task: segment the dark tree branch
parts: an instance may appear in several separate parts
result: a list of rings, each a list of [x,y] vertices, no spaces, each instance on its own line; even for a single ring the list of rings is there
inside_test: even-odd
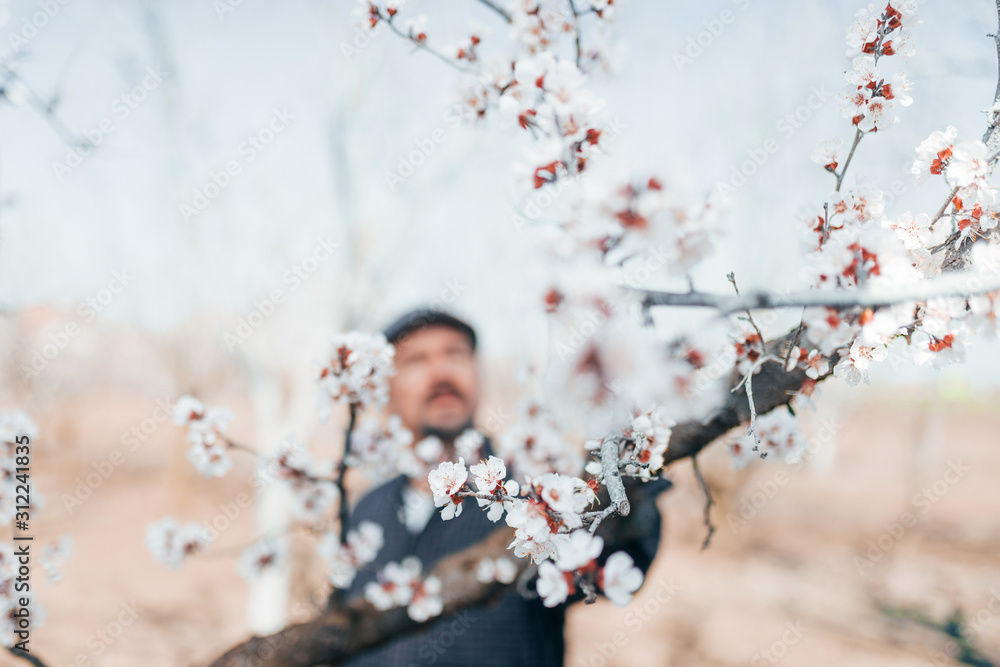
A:
[[[764,291],[747,292],[736,296],[723,295],[701,292],[663,292],[642,290],[644,306],[706,307],[715,309],[724,315],[746,310],[800,307],[828,307],[838,309],[848,309],[858,307],[876,307],[946,296],[970,296],[1000,290],[1000,275],[984,280],[972,274],[953,274],[923,281],[917,284],[876,290],[866,288],[830,290],[812,290],[795,293],[780,294]]]

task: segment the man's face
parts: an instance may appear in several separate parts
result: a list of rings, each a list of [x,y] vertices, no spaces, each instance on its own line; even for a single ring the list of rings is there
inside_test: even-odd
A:
[[[478,377],[474,353],[468,337],[460,331],[445,326],[430,326],[405,337],[397,343],[394,361],[397,373],[390,378],[389,410],[400,417],[404,425],[419,439],[430,432],[449,438],[457,436],[471,421],[479,400]]]

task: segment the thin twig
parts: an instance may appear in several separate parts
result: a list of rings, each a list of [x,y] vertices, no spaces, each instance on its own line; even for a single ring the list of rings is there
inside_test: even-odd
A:
[[[697,456],[692,456],[693,471],[700,486],[705,496],[704,517],[704,522],[708,532],[702,544],[702,549],[707,548],[715,531],[715,528],[711,521],[710,511],[713,504],[713,498],[709,487],[705,479],[700,470],[698,463]]]
[[[931,226],[944,216],[948,206],[952,202],[958,191],[958,189],[956,186],[951,192],[946,200],[942,205],[936,214],[931,221]]]
[[[864,133],[858,128],[853,143],[847,158],[839,174],[837,174],[837,179],[835,191],[839,192],[848,167],[852,160],[858,145]]]
[[[800,323],[795,332],[794,337],[789,347],[785,357],[784,364],[787,370],[791,357],[792,351],[796,348],[802,332],[804,328],[804,321],[805,309],[803,309],[803,313],[800,319]]]
[[[507,23],[511,23],[512,20],[510,14],[505,10],[490,0],[479,0],[480,3],[486,6],[504,18]]]
[[[228,448],[234,449],[248,453],[254,456],[260,456],[257,452],[248,446],[243,445],[232,440],[226,436],[221,437],[227,445]]]
[[[756,332],[762,355],[766,355],[765,343],[763,335],[753,318],[749,308],[745,308],[745,312],[750,323]],[[741,295],[735,279],[735,272],[730,272],[727,276],[727,278],[732,285],[738,297]]]
[[[452,59],[439,52],[427,45],[425,40],[420,40],[398,29],[391,18],[387,18],[383,17],[383,19],[394,33],[414,44],[417,48],[425,51],[436,57],[457,70],[466,74],[475,74],[471,70],[460,65]]]
[[[576,53],[576,64],[579,69],[581,66],[582,55],[581,38],[579,19],[580,16],[573,0],[568,0],[570,8],[574,18],[575,45]]]

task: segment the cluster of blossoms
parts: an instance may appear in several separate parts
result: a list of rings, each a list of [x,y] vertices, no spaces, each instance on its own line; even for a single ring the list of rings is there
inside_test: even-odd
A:
[[[558,544],[556,557],[541,563],[536,588],[546,607],[553,607],[564,602],[579,589],[592,592],[594,585],[613,603],[620,606],[627,604],[643,582],[643,575],[627,553],[619,551],[610,555],[603,567],[598,566],[597,560],[603,549],[603,538],[591,535],[587,530],[577,530],[569,534],[562,534],[554,537]]]
[[[279,445],[272,456],[264,458],[261,463],[262,475],[268,475],[281,481],[287,485],[292,495],[292,516],[309,525],[318,525],[326,518],[339,497],[339,491],[331,476],[333,472],[333,463],[329,461],[313,461],[303,444],[294,437],[287,437]]]
[[[789,410],[778,409],[756,418],[755,430],[759,444],[751,434],[742,436],[730,443],[730,462],[733,469],[742,469],[756,458],[780,459],[790,464],[800,461],[806,449],[806,443],[799,428],[798,421]]]
[[[933,132],[918,148],[912,171],[918,182],[940,175],[953,194],[935,217],[907,212],[895,218],[888,217],[882,191],[869,182],[860,181],[848,192],[838,190],[844,171],[838,147],[825,141],[814,153],[813,160],[838,176],[838,188],[819,209],[804,216],[809,265],[804,272],[817,289],[863,288],[892,288],[914,285],[941,272],[943,253],[935,259],[933,250],[944,248],[950,232],[948,224],[934,225],[948,219],[956,233],[956,248],[966,240],[992,239],[1000,212],[996,190],[987,183],[993,160],[982,141],[956,144],[957,129]],[[889,358],[889,346],[894,339],[905,337],[909,345],[905,354],[918,364],[941,365],[964,359],[964,339],[984,322],[995,321],[994,294],[969,298],[943,297],[876,308],[837,309],[822,307],[806,308],[803,318],[805,345],[789,352],[789,367],[803,367],[811,381],[826,375],[833,364],[833,374],[853,385],[867,381],[873,364]],[[891,115],[890,101],[909,103],[903,94],[908,85],[900,74],[890,85],[877,72],[876,64],[882,56],[913,53],[908,30],[915,25],[915,2],[891,1],[881,13],[870,7],[861,11],[848,33],[849,55],[857,55],[847,78],[855,89],[855,102],[864,97],[869,107],[878,96],[883,111],[870,113],[857,106],[854,121],[862,132],[887,126],[880,122]],[[975,246],[970,256],[989,254],[990,246]]]
[[[400,418],[394,414],[384,424],[375,419],[363,419],[351,435],[351,449],[346,460],[347,464],[363,471],[374,482],[378,483],[390,479],[397,471],[396,461],[410,451],[413,458],[417,456],[413,443],[413,434],[403,426]]]
[[[228,408],[211,407],[207,408],[197,399],[190,395],[185,395],[180,397],[174,407],[174,423],[179,426],[188,426],[187,439],[191,444],[188,453],[188,458],[199,472],[208,477],[223,476],[232,468],[232,461],[227,451],[229,444],[224,432],[234,417],[232,410]]]
[[[603,569],[596,564],[603,548],[603,540],[584,529],[584,514],[596,501],[597,481],[587,482],[575,476],[547,473],[534,478],[528,476],[523,489],[513,480],[505,480],[507,471],[503,460],[492,457],[466,470],[464,460],[442,463],[427,476],[437,506],[444,506],[442,517],[447,520],[461,514],[463,500],[471,495],[487,510],[489,519],[496,522],[504,515],[508,525],[515,529],[515,537],[510,546],[516,556],[540,563],[538,591],[547,606],[559,605],[579,585],[582,590],[600,589],[617,604],[625,604],[642,583],[642,575],[629,556],[621,552],[612,555]],[[659,440],[669,440],[669,421],[656,411],[637,415],[633,421],[634,438],[626,453],[630,462],[658,455],[662,467],[662,449]],[[513,580],[517,572],[498,563],[481,564],[476,576],[483,580]],[[473,491],[467,482],[470,471],[478,491]],[[643,466],[622,462],[623,467],[633,466],[639,472]]]
[[[914,54],[911,29],[920,23],[916,18],[916,0],[892,0],[879,12],[873,4],[859,11],[847,32],[847,56],[853,57],[852,68],[845,76],[849,88],[841,95],[841,112],[862,132],[876,132],[899,122],[895,114],[896,104],[907,107],[913,100],[905,93],[913,86],[900,71],[887,82],[879,67],[879,61],[884,57],[898,55],[905,57]],[[824,158],[824,166],[832,171],[839,160],[834,155]]]
[[[210,533],[203,525],[193,522],[181,525],[172,517],[166,517],[146,527],[145,544],[157,561],[171,569],[180,569],[185,559],[203,551],[212,540]]]
[[[980,141],[964,142],[956,145],[957,129],[950,126],[944,131],[935,131],[917,147],[917,158],[911,168],[919,183],[931,176],[942,176],[947,184],[954,192],[951,202],[951,214],[960,233],[958,243],[970,237],[976,239],[990,234],[997,228],[1000,208],[996,189],[989,186],[988,181],[995,156],[987,155],[987,146]],[[923,249],[930,240],[930,219],[925,215],[918,215],[916,219],[908,214],[895,228],[898,234],[915,249]]]
[[[622,263],[626,277],[638,271],[629,270],[628,257],[637,267],[642,263],[676,276],[685,276],[712,251],[712,244],[721,232],[718,208],[705,201],[692,202],[675,188],[670,187],[654,175],[624,182],[609,169],[595,170],[595,177],[587,180],[579,200],[572,203],[567,222],[564,227],[568,240],[561,240],[560,252],[565,253],[565,246],[571,242],[581,250],[590,248],[598,250],[614,264]]]
[[[318,375],[321,393],[318,399],[321,420],[325,420],[330,413],[330,403],[344,403],[355,406],[383,408],[388,399],[388,378],[395,372],[392,362],[395,350],[381,333],[370,334],[355,331],[334,336],[331,341],[333,353],[329,362],[320,368]]]
[[[364,597],[379,610],[387,610],[392,608],[406,606],[409,617],[418,622],[440,615],[443,609],[443,601],[441,597],[442,581],[433,575],[421,580],[422,566],[418,558],[410,556],[398,563],[390,561],[377,576],[378,581],[368,583],[364,590]]]
[[[326,565],[329,579],[335,588],[346,589],[352,584],[359,570],[374,561],[384,544],[384,533],[381,525],[369,521],[365,521],[347,533],[346,542],[342,543],[336,534],[328,532],[321,539],[318,550]]]

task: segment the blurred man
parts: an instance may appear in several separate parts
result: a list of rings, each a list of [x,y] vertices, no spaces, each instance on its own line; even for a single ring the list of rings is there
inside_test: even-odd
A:
[[[417,441],[433,434],[445,444],[442,460],[455,460],[455,440],[471,427],[479,399],[479,372],[477,367],[475,330],[463,321],[439,311],[422,309],[407,313],[384,330],[387,339],[396,346],[396,373],[390,380],[389,412],[398,415]],[[387,643],[344,664],[353,667],[411,667],[423,665],[495,667],[520,666],[554,667],[563,665],[565,605],[547,609],[539,599],[526,599],[513,590],[493,605],[475,607],[435,620],[419,632]],[[427,479],[410,479],[401,475],[366,494],[349,515],[351,528],[363,521],[374,521],[384,528],[385,543],[375,562],[360,571],[346,597],[361,595],[365,586],[389,562],[416,555],[427,573],[439,559],[483,540],[505,523],[492,523],[472,502],[457,518],[443,522],[432,502]],[[659,517],[654,509],[648,536],[626,549],[645,572],[659,542]],[[465,456],[469,466],[493,452],[487,439],[473,456]]]

